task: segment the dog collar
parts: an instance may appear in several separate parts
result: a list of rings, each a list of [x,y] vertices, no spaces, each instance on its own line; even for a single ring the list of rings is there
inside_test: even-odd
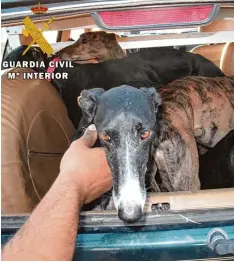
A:
[[[46,69],[46,73],[52,74],[55,70],[56,68],[55,64],[53,67],[48,66],[47,71]],[[62,60],[58,57],[55,57],[55,59],[54,57],[52,61],[55,62],[60,61]],[[46,79],[50,82],[51,82],[51,79]]]

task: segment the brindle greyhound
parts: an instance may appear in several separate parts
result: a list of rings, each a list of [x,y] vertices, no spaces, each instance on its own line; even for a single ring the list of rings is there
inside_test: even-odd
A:
[[[64,60],[72,61],[77,64],[99,63],[104,61],[118,59],[126,57],[126,55],[119,45],[116,39],[118,37],[113,33],[106,33],[102,31],[98,32],[90,32],[82,34],[78,40],[74,43],[60,50],[50,57],[43,53],[41,49],[36,46],[32,46],[27,53],[23,56],[22,54],[28,46],[24,45],[16,48],[3,59],[3,61],[37,61],[41,62],[42,61],[46,62],[54,57],[58,57]],[[2,70],[7,69],[2,67]]]
[[[160,92],[162,99],[162,105],[163,117],[161,125],[161,130],[157,140],[157,148],[154,156],[162,181],[162,185],[169,191],[178,191],[182,190],[191,191],[197,190],[201,187],[198,177],[198,171],[199,167],[197,147],[196,142],[207,148],[213,147],[234,128],[234,79],[225,77],[219,78],[191,77],[186,78],[175,81],[165,87],[161,88]]]
[[[154,157],[162,182],[162,186],[169,191],[197,191],[200,187],[198,175],[198,155],[196,141],[206,147],[214,147],[230,130],[234,129],[234,79],[225,77],[219,78],[191,77],[177,80],[157,92],[155,88],[142,88],[138,89],[128,86],[113,88],[106,92],[100,88],[83,91],[79,101],[83,114],[83,127],[87,127],[90,123],[95,123],[102,145],[104,146],[113,177],[113,197],[120,219],[130,223],[141,218],[146,197],[145,178],[148,165]],[[155,171],[151,176],[151,181],[155,176]]]
[[[119,45],[117,41],[117,36],[113,33],[107,33],[103,31],[98,31],[96,32],[89,32],[81,34],[79,39],[73,44],[62,49],[58,51],[55,55],[59,56],[62,59],[72,61],[79,64],[86,63],[96,63],[114,59],[119,59],[126,56],[125,52],[122,49]]]

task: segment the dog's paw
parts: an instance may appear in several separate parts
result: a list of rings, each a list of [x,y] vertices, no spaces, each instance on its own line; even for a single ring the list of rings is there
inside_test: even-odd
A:
[[[151,210],[154,211],[162,212],[163,211],[168,211],[170,208],[170,204],[168,203],[157,203],[159,204],[154,204],[151,206]]]

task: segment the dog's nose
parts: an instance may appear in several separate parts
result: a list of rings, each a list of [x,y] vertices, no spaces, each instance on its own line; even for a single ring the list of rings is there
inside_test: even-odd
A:
[[[136,201],[130,201],[132,202],[122,203],[124,202],[120,203],[120,204],[118,208],[118,215],[121,220],[128,223],[132,223],[137,221],[141,218],[143,214],[141,205],[135,202]]]

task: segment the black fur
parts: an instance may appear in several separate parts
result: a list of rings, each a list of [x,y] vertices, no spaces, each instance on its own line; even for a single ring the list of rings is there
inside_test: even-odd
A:
[[[204,155],[200,156],[199,163],[199,176],[201,184],[201,189],[210,189],[227,188],[234,187],[234,130],[233,130],[218,143],[216,145],[214,148],[208,150],[208,152]]]
[[[137,87],[146,86],[144,87],[153,86],[158,87],[179,78],[190,75],[196,75],[212,77],[219,76],[224,76],[221,70],[209,60],[199,55],[186,52],[174,49],[164,48],[151,48],[153,49],[142,50],[137,53],[132,54],[128,57],[116,60],[112,60],[97,64],[86,64],[80,65],[74,64],[74,68],[57,68],[55,72],[68,72],[68,80],[52,80],[52,84],[58,89],[62,96],[67,107],[69,116],[76,128],[77,127],[82,115],[81,111],[77,104],[77,98],[80,94],[82,90],[97,87],[101,87],[106,91],[113,87],[125,84]],[[22,58],[22,53],[25,47],[20,47],[7,56],[5,60],[12,60],[16,61],[26,59],[35,61],[44,59],[46,64],[53,58],[49,58],[40,51],[41,55],[37,52],[35,57],[34,47],[27,53],[27,57]],[[44,69],[34,68],[38,71],[40,71]]]
[[[7,62],[14,61],[21,61],[19,62],[28,61],[39,61],[39,62],[43,61],[48,67],[48,59],[47,55],[43,53],[39,47],[35,46],[31,47],[25,55],[23,55],[23,53],[28,46],[27,45],[23,45],[21,46],[16,48],[5,57],[2,62],[7,61]],[[3,64],[1,67],[2,70],[7,69],[7,67],[3,67]],[[40,68],[37,68],[37,71],[44,71],[44,68],[40,70]]]

